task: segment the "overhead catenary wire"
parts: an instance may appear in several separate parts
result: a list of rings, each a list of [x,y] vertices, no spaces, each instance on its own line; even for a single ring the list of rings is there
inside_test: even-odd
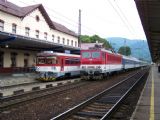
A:
[[[108,2],[114,10],[121,20],[126,27],[132,35],[134,35],[132,31],[126,22],[126,21],[122,16],[121,14],[123,14],[119,12],[114,6],[110,0],[107,0]]]
[[[136,37],[136,35],[135,31],[132,25],[128,20],[122,9],[120,8],[116,1],[117,0],[115,0],[115,4],[119,10],[121,14],[125,20],[128,25],[129,26],[131,26],[129,27],[133,30],[132,31]]]

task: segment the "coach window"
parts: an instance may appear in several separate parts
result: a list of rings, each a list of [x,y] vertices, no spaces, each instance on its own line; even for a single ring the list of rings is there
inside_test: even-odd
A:
[[[0,19],[0,31],[4,31],[4,21]]]
[[[16,67],[17,63],[17,53],[13,52],[11,54],[11,67]]]
[[[28,36],[29,36],[30,28],[29,27],[25,27],[25,35]]]
[[[0,68],[4,67],[3,66],[4,54],[4,52],[0,51]]]
[[[12,33],[16,33],[17,25],[13,23],[12,26]]]

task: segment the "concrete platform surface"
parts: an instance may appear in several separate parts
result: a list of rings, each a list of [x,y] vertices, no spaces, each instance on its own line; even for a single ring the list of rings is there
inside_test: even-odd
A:
[[[36,80],[34,79],[38,76],[37,75],[36,73],[22,73],[20,74],[0,74],[0,87],[13,85],[25,83],[35,82]]]
[[[131,118],[131,120],[160,120],[160,72],[159,74],[157,66],[152,66],[150,72],[149,76],[145,85],[145,87],[142,92],[141,95],[140,99],[139,100],[135,110]]]

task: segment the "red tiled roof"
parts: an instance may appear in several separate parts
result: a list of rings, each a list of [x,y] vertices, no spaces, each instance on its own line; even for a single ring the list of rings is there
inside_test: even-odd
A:
[[[7,1],[8,0],[0,0],[0,11],[6,12],[7,13],[18,17],[22,17],[22,18],[24,17],[36,9],[39,8],[41,12],[44,17],[50,28],[55,29],[62,32],[73,36],[77,36],[78,35],[64,26],[58,23],[52,21],[48,15],[42,4],[38,4],[25,7],[20,7],[12,3]]]
[[[67,34],[73,35],[74,36],[78,36],[76,33],[70,30],[66,27],[60,24],[53,21],[52,21],[54,25],[56,30],[63,32]]]

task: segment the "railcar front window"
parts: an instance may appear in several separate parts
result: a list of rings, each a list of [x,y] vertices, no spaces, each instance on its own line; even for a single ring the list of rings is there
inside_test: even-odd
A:
[[[45,64],[45,59],[43,58],[38,58],[38,62],[37,60],[38,64]]]
[[[82,54],[82,58],[90,58],[91,56],[90,52],[83,52]]]
[[[57,64],[57,60],[56,57],[50,57],[52,58],[47,57],[46,62],[46,64]]]
[[[99,58],[100,56],[100,52],[92,52],[92,58]]]

